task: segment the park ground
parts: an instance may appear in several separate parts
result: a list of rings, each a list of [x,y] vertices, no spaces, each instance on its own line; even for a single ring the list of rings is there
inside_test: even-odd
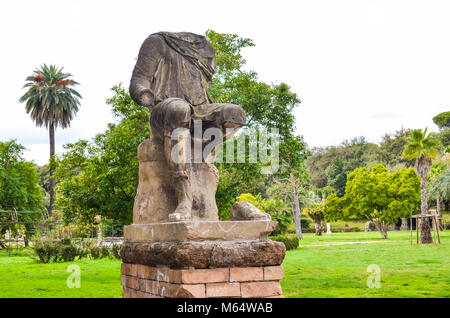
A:
[[[281,283],[285,297],[450,297],[450,231],[441,232],[441,245],[420,246],[415,244],[411,245],[409,231],[390,231],[387,240],[383,240],[378,232],[366,232],[334,233],[330,235],[317,236],[308,232],[296,250],[288,251],[283,266],[285,270],[285,278]],[[30,257],[31,251],[17,251],[15,256],[10,256],[4,251],[0,251],[0,298],[19,297],[53,297],[57,298],[102,297],[114,298],[121,297],[120,270],[121,260],[105,259],[96,260],[88,259],[67,263],[38,264]],[[68,288],[66,282],[70,274],[67,270],[70,264],[80,265],[81,274],[81,288]],[[368,277],[373,274],[366,272],[370,264],[376,264],[380,269],[380,288],[367,288]]]

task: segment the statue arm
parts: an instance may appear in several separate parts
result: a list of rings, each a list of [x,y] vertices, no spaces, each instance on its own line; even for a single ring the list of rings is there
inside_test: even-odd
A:
[[[154,106],[159,100],[155,93],[151,88],[151,82],[156,71],[164,55],[161,51],[164,46],[159,43],[160,41],[164,41],[159,35],[150,35],[144,42],[141,47],[135,67],[132,76],[130,84],[130,95],[135,102],[140,105],[150,107]]]

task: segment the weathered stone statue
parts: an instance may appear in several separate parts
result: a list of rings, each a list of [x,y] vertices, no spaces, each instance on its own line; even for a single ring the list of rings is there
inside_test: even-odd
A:
[[[187,32],[175,33],[161,32],[150,35],[143,43],[133,73],[130,86],[130,95],[136,103],[149,107],[151,114],[151,140],[141,145],[139,155],[141,162],[165,160],[165,163],[158,163],[159,167],[153,167],[155,171],[159,170],[165,176],[159,176],[160,182],[150,185],[142,179],[142,186],[138,191],[143,197],[137,200],[135,208],[142,216],[149,208],[154,210],[155,221],[165,220],[166,214],[170,221],[189,220],[195,217],[212,220],[217,219],[217,211],[214,198],[217,180],[217,173],[213,163],[214,153],[206,160],[206,164],[189,164],[182,158],[189,150],[184,147],[186,143],[180,140],[194,135],[194,120],[201,121],[202,131],[213,127],[221,130],[224,140],[230,137],[227,133],[227,128],[238,129],[246,124],[245,114],[240,106],[232,104],[213,104],[209,92],[212,77],[215,70],[215,50],[205,37]],[[185,133],[174,140],[172,133],[179,128],[186,128]],[[172,151],[177,144],[180,150],[180,158],[173,158]],[[208,144],[209,140],[202,140],[202,145]],[[155,200],[160,200],[161,204],[155,204]],[[187,161],[193,161],[192,155]]]
[[[234,205],[230,213],[230,221],[219,221],[215,197],[218,181],[218,172],[214,164],[216,154],[214,148],[208,148],[215,137],[203,133],[212,128],[219,132],[223,140],[231,137],[234,132],[246,124],[245,112],[236,104],[213,104],[209,92],[210,86],[215,67],[215,50],[204,36],[183,32],[177,33],[161,32],[150,35],[142,44],[130,84],[130,94],[135,102],[151,109],[151,139],[143,142],[138,148],[139,168],[139,182],[133,210],[133,224],[124,228],[125,243],[121,251],[122,261],[123,297],[281,297],[280,280],[283,276],[282,262],[285,254],[284,243],[270,241],[268,236],[278,224],[248,202],[241,202]],[[196,148],[199,144],[202,155],[198,161]]]

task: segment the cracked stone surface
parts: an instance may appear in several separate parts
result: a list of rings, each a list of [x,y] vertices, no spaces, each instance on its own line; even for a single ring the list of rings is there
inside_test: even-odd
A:
[[[283,243],[269,240],[260,240],[256,241],[219,241],[197,242],[157,242],[153,243],[131,242],[125,242],[121,252],[123,263],[139,264],[153,266],[167,266],[171,268],[209,268],[232,267],[263,266],[273,266],[280,265],[284,259],[286,250]]]

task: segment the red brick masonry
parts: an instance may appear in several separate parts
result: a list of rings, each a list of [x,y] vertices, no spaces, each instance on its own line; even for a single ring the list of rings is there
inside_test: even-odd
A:
[[[123,263],[121,280],[123,287],[123,298],[159,298],[163,297],[180,298],[240,297],[241,298],[252,297],[256,298],[275,297],[283,297],[279,281],[284,278],[284,269],[280,266],[246,267],[216,268],[214,269],[171,269],[167,267],[155,267],[143,265]]]

